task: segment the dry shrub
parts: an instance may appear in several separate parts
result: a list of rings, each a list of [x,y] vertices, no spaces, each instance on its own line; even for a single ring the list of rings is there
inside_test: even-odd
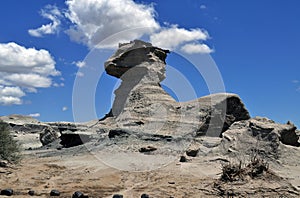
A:
[[[243,181],[244,180],[249,176],[253,179],[258,178],[269,172],[269,163],[260,158],[255,155],[255,156],[251,158],[250,162],[244,165],[242,161],[239,161],[239,163],[229,162],[225,164],[222,165],[222,171],[221,180],[225,182]]]

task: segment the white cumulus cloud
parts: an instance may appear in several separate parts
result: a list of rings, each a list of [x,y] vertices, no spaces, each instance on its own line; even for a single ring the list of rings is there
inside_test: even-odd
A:
[[[32,29],[28,30],[28,33],[32,36],[37,37],[41,37],[46,34],[53,34],[57,33],[60,25],[61,25],[61,22],[60,17],[61,19],[63,15],[62,14],[56,6],[47,5],[41,12],[42,17],[46,18],[52,21],[52,22],[42,26],[36,29]]]
[[[198,53],[203,54],[208,54],[212,52],[213,52],[213,50],[205,44],[199,44],[189,43],[191,44],[187,44],[181,47],[181,51],[182,51],[189,54],[194,54]]]
[[[19,87],[7,87],[0,85],[0,105],[6,105],[21,104],[22,102],[20,98],[26,95],[25,94]]]
[[[22,104],[22,100],[20,98],[11,96],[1,96],[0,94],[0,105],[6,105],[4,106],[13,105],[18,105]]]
[[[62,111],[67,111],[68,109],[68,107],[64,106],[62,109]]]
[[[41,75],[59,75],[59,72],[55,68],[55,62],[48,51],[43,49],[39,50],[32,48],[26,48],[17,44],[13,42],[8,43],[0,43],[0,72],[15,73],[28,73],[32,72]]]
[[[110,36],[120,32],[132,29],[133,31],[124,32],[119,36],[115,42],[110,43],[111,46],[106,47],[116,47],[119,42],[131,40],[138,38],[145,34],[149,34],[154,31],[160,28],[159,23],[154,19],[155,13],[153,6],[136,3],[132,0],[67,0],[66,3],[69,9],[66,15],[67,17],[73,24],[67,31],[72,40],[85,44],[90,47],[94,47],[101,41]]]
[[[173,26],[168,28],[164,28],[159,32],[150,36],[150,42],[154,45],[167,49],[173,50],[174,49],[178,46],[188,42],[200,40],[207,40],[209,37],[208,33],[204,30],[197,28],[199,29],[194,29],[188,30],[183,28],[179,28],[177,25],[173,25]]]
[[[26,74],[12,73],[14,74],[3,75],[3,77],[6,81],[8,85],[16,85],[22,87],[28,87],[45,88],[50,87],[52,83],[52,81],[49,77],[36,74],[32,73],[30,74]]]
[[[8,87],[0,86],[0,95],[3,96],[8,96],[21,97],[25,95],[25,93],[18,87]]]
[[[52,29],[57,29],[57,27],[62,26],[61,21],[69,21],[64,28],[64,32],[69,35],[70,39],[78,43],[84,44],[90,48],[96,47],[99,48],[117,48],[119,43],[128,42],[135,39],[139,39],[150,40],[151,43],[159,47],[173,50],[180,49],[185,45],[189,43],[202,43],[209,38],[208,32],[203,29],[199,28],[186,29],[175,24],[170,24],[166,22],[162,25],[156,20],[157,15],[153,4],[148,4],[137,2],[133,0],[65,0],[67,7],[67,9],[60,11],[57,7],[53,6],[45,10],[43,16],[52,20],[53,22],[45,25],[44,29],[33,34],[37,36],[45,34],[46,30],[50,28],[52,34]],[[77,66],[80,67],[84,66],[81,62],[77,62]],[[204,10],[204,4],[200,7]],[[98,45],[100,41],[102,45]]]
[[[52,81],[51,76],[55,76],[60,75],[60,72],[56,70],[55,66],[55,62],[53,58],[48,51],[42,49],[38,50],[34,48],[26,48],[15,43],[11,42],[12,43],[0,43],[0,105],[5,105],[22,104],[22,97],[26,95],[26,92],[33,93],[37,92],[36,88],[46,88],[52,86]]]

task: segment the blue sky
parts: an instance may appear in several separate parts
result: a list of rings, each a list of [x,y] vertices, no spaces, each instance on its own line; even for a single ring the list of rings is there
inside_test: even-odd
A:
[[[98,72],[102,72],[103,62],[113,51],[117,43],[139,38],[144,38],[161,47],[168,48],[174,51],[195,56],[211,56],[220,72],[223,79],[226,91],[239,94],[252,116],[266,116],[278,122],[284,123],[290,120],[300,127],[300,37],[300,2],[296,0],[265,0],[261,1],[255,0],[248,1],[230,0],[226,1],[208,0],[162,0],[135,0],[69,0],[65,1],[47,0],[40,1],[28,0],[8,0],[0,2],[0,115],[17,114],[32,115],[43,121],[73,121],[72,97],[75,79],[90,78],[83,73],[88,69],[87,62],[91,61]],[[112,91],[117,81],[112,77],[103,74],[96,87],[95,104],[96,113],[99,118],[109,110],[111,103]],[[187,74],[188,63],[174,53],[168,57],[167,63]],[[191,80],[198,83],[197,97],[210,93],[203,79],[194,79],[191,74]],[[97,46],[102,40],[123,31],[117,40],[105,43],[101,46]],[[93,53],[100,57],[93,59]],[[128,32],[127,29],[137,29]]]

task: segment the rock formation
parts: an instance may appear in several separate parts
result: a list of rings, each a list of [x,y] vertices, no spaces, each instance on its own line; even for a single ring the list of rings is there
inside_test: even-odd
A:
[[[251,119],[234,123],[227,131],[223,133],[223,140],[225,147],[231,151],[229,152],[237,153],[241,152],[248,155],[252,155],[254,151],[265,157],[272,159],[278,159],[281,154],[280,145],[288,145],[297,147],[300,145],[299,141],[299,137],[296,133],[296,129],[295,125],[291,123],[283,124],[276,123],[269,119],[260,117],[256,117]]]
[[[15,115],[9,115],[0,117],[0,121],[6,123],[9,127],[9,129],[13,135],[21,144],[23,149],[29,149],[38,148],[49,144],[59,139],[62,146],[69,147],[73,145],[79,145],[90,140],[90,135],[96,134],[95,129],[91,129],[87,132],[88,125],[83,124],[79,124],[64,122],[54,122],[44,123],[37,120],[29,116]]]
[[[282,125],[274,123],[267,119],[251,119],[247,110],[238,95],[226,93],[213,94],[206,96],[187,102],[176,102],[160,85],[161,81],[166,78],[165,74],[166,58],[169,51],[158,48],[149,43],[138,40],[128,43],[120,44],[119,49],[104,64],[107,73],[122,80],[121,84],[115,92],[115,99],[110,113],[104,118],[91,124],[80,124],[63,122],[57,123],[42,123],[35,119],[25,116],[14,115],[1,117],[0,120],[9,124],[11,130],[22,143],[24,148],[33,148],[47,145],[59,139],[61,147],[71,147],[83,144],[91,141],[94,139],[102,139],[103,146],[109,144],[117,138],[132,138],[144,141],[136,151],[153,146],[156,152],[161,152],[158,142],[171,142],[175,140],[184,139],[189,142],[194,138],[205,136],[222,137],[226,140],[230,134],[238,135],[236,127],[238,126],[245,131],[252,131],[251,136],[272,139],[272,142],[281,143],[293,146],[298,146],[299,133],[293,124]],[[204,145],[197,143],[187,150],[187,155],[195,157],[204,151],[198,148]],[[153,145],[144,145],[146,141],[151,141]],[[27,138],[23,138],[25,134]]]
[[[129,43],[121,44],[117,51],[105,64],[106,73],[121,79],[122,83],[119,88],[115,91],[115,98],[112,109],[112,114],[116,121],[118,127],[127,128],[131,130],[137,130],[149,133],[155,133],[165,135],[177,135],[181,136],[185,134],[196,133],[199,135],[205,135],[218,136],[231,125],[234,121],[244,120],[249,118],[249,114],[238,96],[233,94],[216,94],[208,96],[189,102],[178,103],[167,93],[163,89],[159,83],[165,78],[165,60],[169,51],[155,47],[148,43],[136,40]]]
[[[42,184],[39,178],[48,178],[51,168],[55,173],[61,169],[54,164],[62,160],[66,162],[60,172],[72,178],[66,182],[61,175],[52,177],[50,182],[57,181],[64,187],[72,181],[84,181],[91,182],[93,186],[95,181],[99,181],[98,174],[102,173],[101,180],[107,176],[107,167],[98,169],[101,165],[97,160],[85,162],[86,156],[91,154],[106,165],[121,170],[125,170],[119,178],[122,183],[122,189],[116,190],[117,184],[108,182],[115,197],[123,197],[117,193],[128,191],[123,189],[124,181],[132,179],[129,189],[141,192],[138,188],[146,181],[152,180],[152,183],[145,183],[146,189],[153,187],[151,192],[162,190],[164,197],[171,188],[175,193],[180,192],[177,197],[200,197],[208,193],[214,197],[219,196],[246,196],[251,195],[256,196],[291,195],[299,198],[300,192],[300,177],[299,172],[300,144],[299,139],[300,133],[292,123],[280,124],[269,119],[260,117],[250,118],[249,113],[237,94],[220,93],[202,97],[189,102],[177,102],[161,87],[160,83],[165,77],[165,60],[169,52],[142,41],[135,40],[129,43],[121,44],[116,53],[105,62],[105,69],[108,74],[121,79],[122,83],[115,92],[115,100],[111,110],[104,118],[86,123],[75,123],[61,122],[43,123],[27,116],[12,115],[0,117],[0,121],[8,124],[13,135],[31,157],[29,161],[33,161],[34,157],[51,157],[56,156],[58,160],[45,165],[44,158],[40,163],[47,167],[46,171],[36,170],[36,176],[25,176],[25,179],[36,180],[37,184]],[[211,176],[215,177],[221,172],[219,163],[231,163],[235,161],[239,162],[238,168],[248,159],[257,159],[262,158],[266,164],[271,166],[278,174],[277,181],[266,182],[271,178],[261,177],[260,184],[256,181],[246,184],[244,180],[242,186],[237,186],[230,183],[225,187],[218,183],[213,186],[219,193],[215,194],[215,190],[209,191],[211,184],[205,184],[205,187],[199,188],[205,180]],[[73,168],[67,171],[67,165],[74,164],[79,167],[94,165],[90,172],[84,168],[83,173],[77,178]],[[160,170],[140,174],[135,172],[152,170],[164,167]],[[80,197],[84,194],[78,191],[74,193],[73,197]],[[77,154],[87,155],[83,158],[80,157],[74,160]],[[0,168],[6,166],[6,162],[0,161]],[[100,186],[101,197],[107,197]],[[51,189],[46,185],[40,185],[44,190]],[[166,183],[171,186],[176,184],[176,188],[165,187]],[[19,180],[11,179],[11,184],[15,184]],[[281,177],[288,178],[291,185],[285,181]],[[23,177],[19,182],[27,185]],[[199,181],[199,175],[206,178]],[[59,194],[59,191],[50,191],[54,194]],[[205,193],[195,195],[193,194],[201,191]],[[48,177],[40,177],[43,172]],[[231,191],[238,194],[225,194]],[[92,174],[93,179],[85,177]],[[188,179],[191,185],[185,185]],[[31,165],[36,163],[28,163],[24,165]],[[137,182],[141,175],[141,181]],[[142,197],[148,197],[145,193]],[[161,174],[166,169],[166,173]],[[131,195],[127,197],[137,197]]]

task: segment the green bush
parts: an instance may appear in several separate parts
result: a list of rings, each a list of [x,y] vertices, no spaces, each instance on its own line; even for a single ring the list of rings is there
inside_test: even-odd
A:
[[[0,121],[0,160],[6,160],[12,163],[18,163],[21,157],[20,152],[20,147],[16,140],[14,140],[10,133],[9,128],[8,130],[8,125]]]

